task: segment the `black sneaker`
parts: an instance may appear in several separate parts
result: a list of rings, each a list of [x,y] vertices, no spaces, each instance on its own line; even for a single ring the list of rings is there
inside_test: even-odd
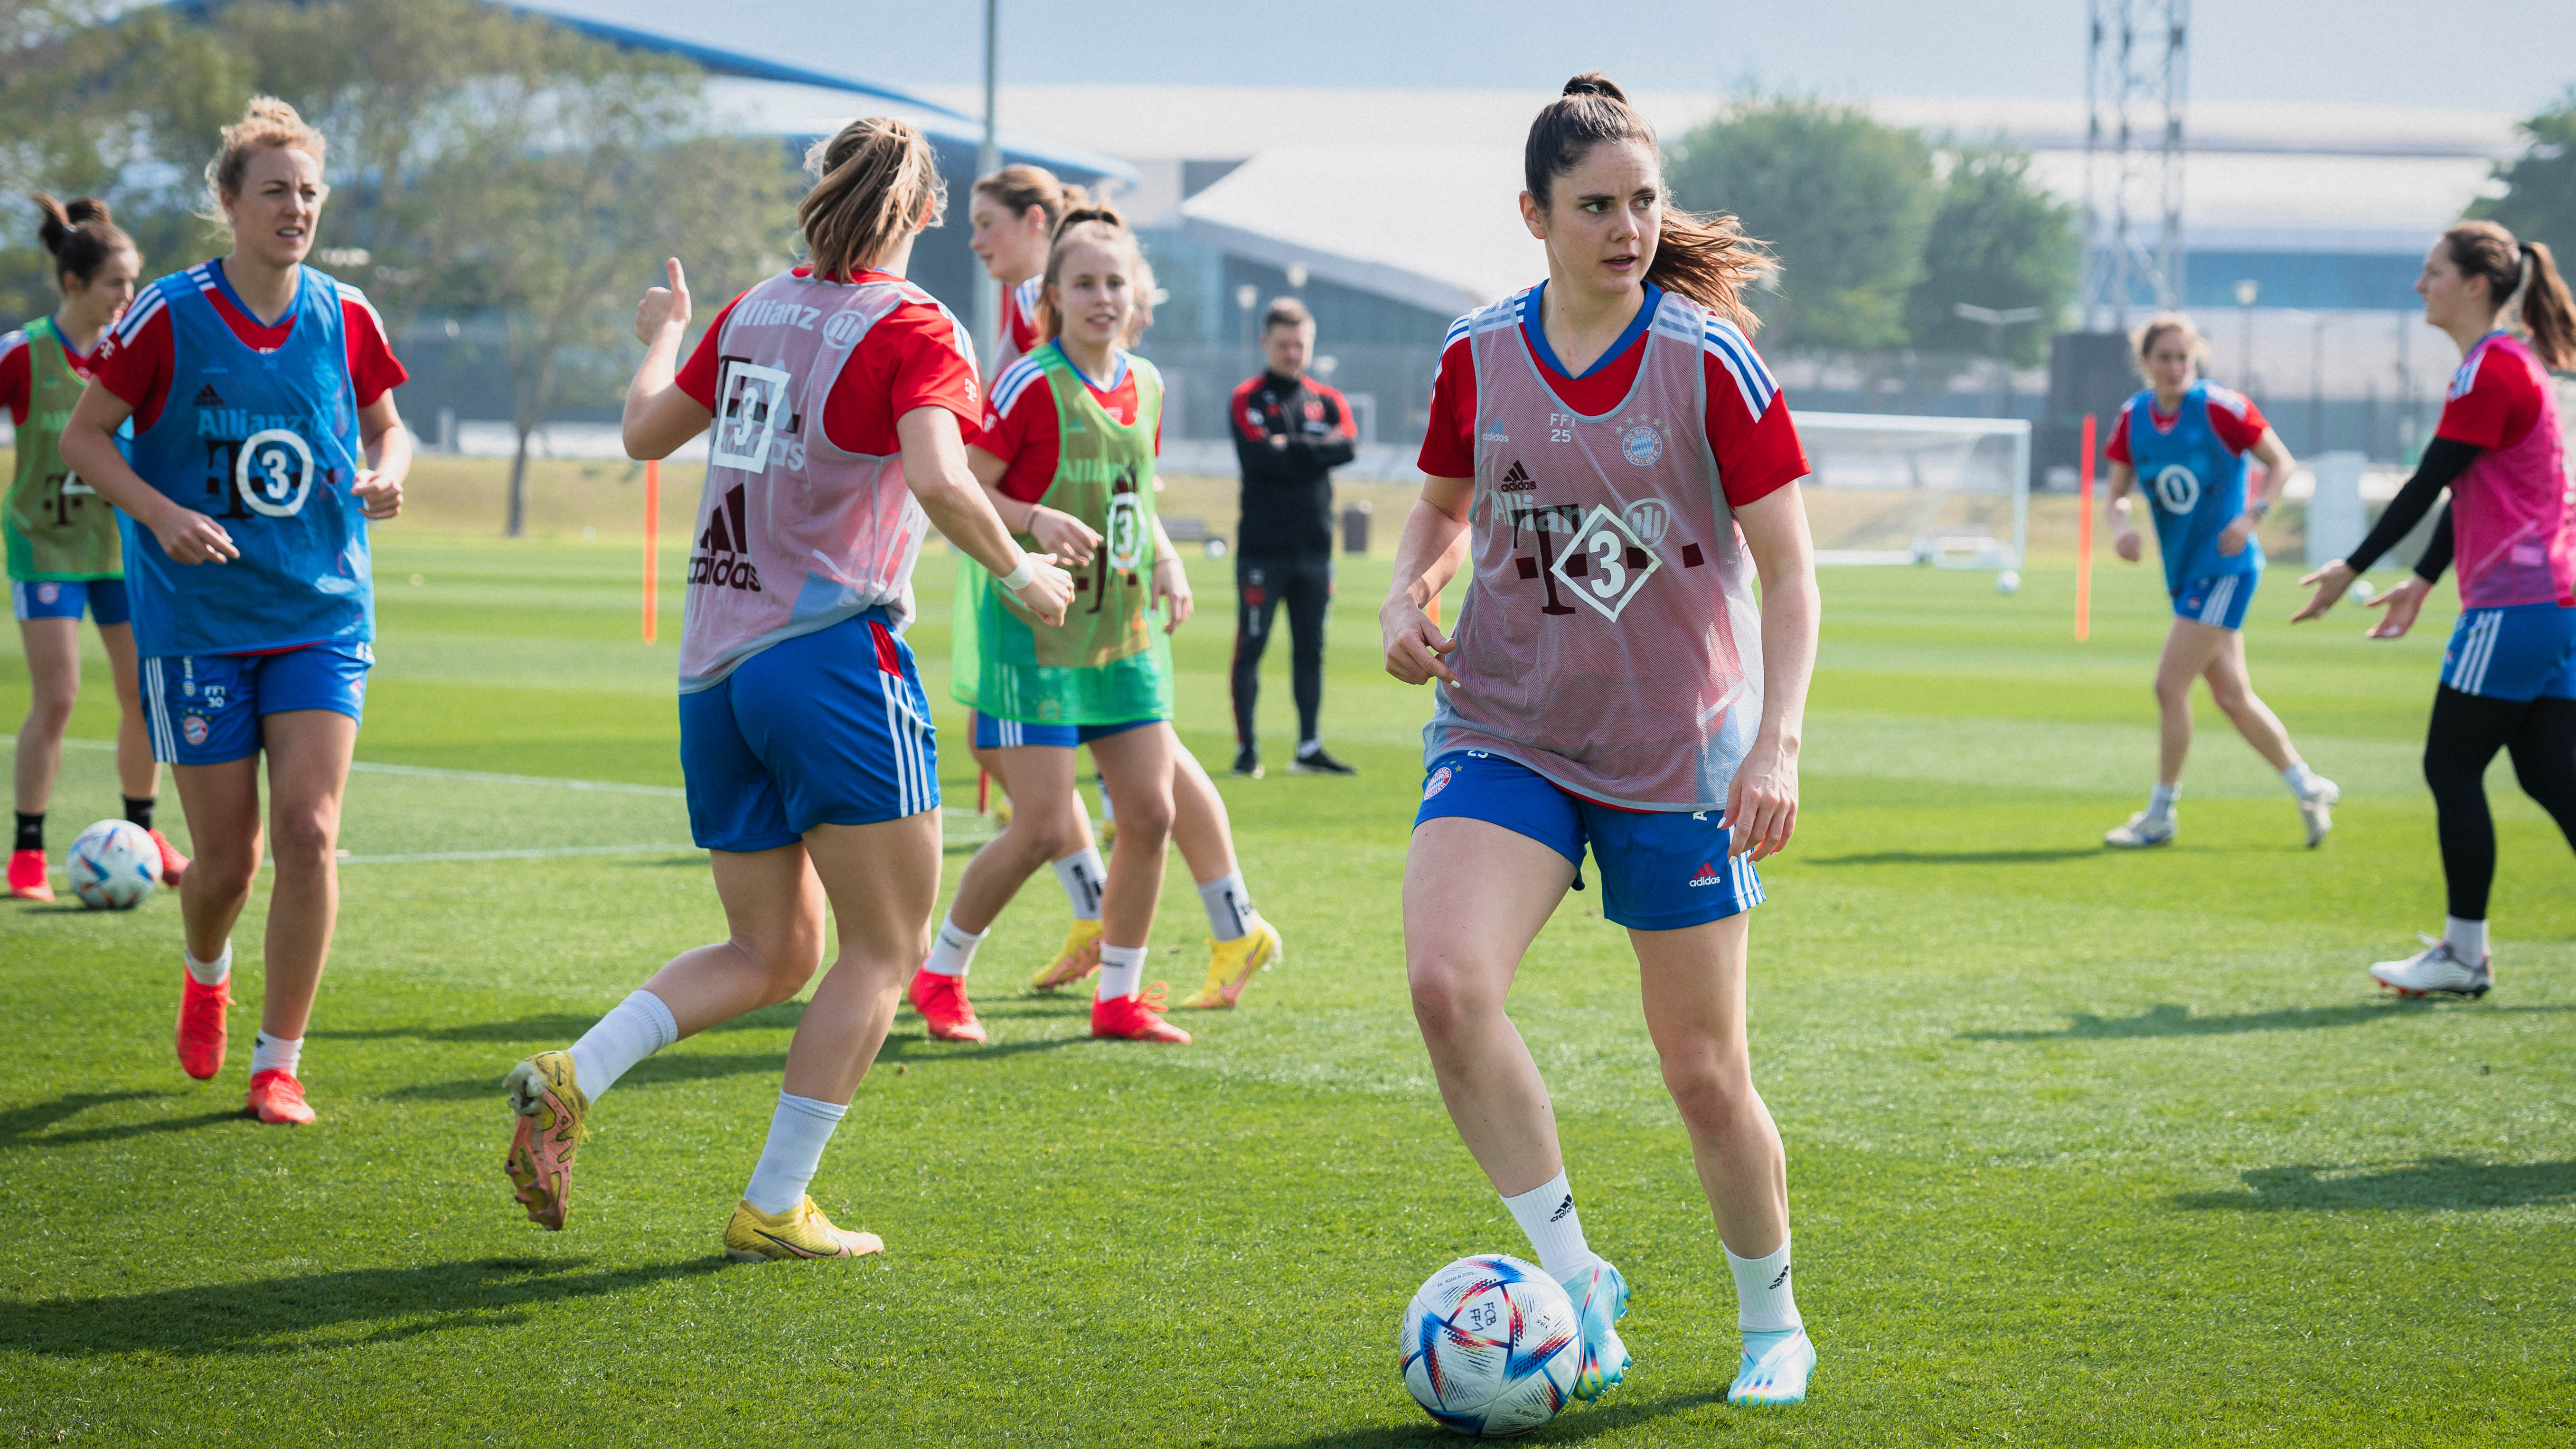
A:
[[[1239,752],[1232,765],[1232,774],[1240,777],[1261,778],[1264,772],[1256,746],[1246,745]]]
[[[1292,773],[1349,776],[1357,774],[1355,768],[1331,755],[1319,745],[1312,749],[1299,751],[1292,763]]]

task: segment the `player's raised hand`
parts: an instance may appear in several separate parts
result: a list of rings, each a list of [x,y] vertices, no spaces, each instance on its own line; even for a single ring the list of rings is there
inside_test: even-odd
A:
[[[1053,555],[1039,554],[1027,556],[1036,569],[1029,582],[1012,591],[1014,597],[1047,625],[1060,626],[1073,598],[1073,582],[1069,574],[1057,566]]]
[[[1730,833],[1729,855],[1748,855],[1757,862],[1784,849],[1794,834],[1799,794],[1794,753],[1766,740],[1758,739],[1731,781],[1722,824]]]
[[[2316,591],[2308,604],[2293,616],[2292,623],[2303,622],[2324,616],[2350,587],[2357,575],[2343,559],[2335,559],[2298,580],[2300,587],[2313,587]]]
[[[403,482],[374,469],[362,469],[357,473],[350,490],[352,498],[359,502],[365,517],[379,522],[399,515],[403,502]]]
[[[2137,531],[2124,525],[2117,530],[2114,539],[2114,549],[2118,556],[2126,562],[2137,563],[2142,559],[2142,539]]]
[[[220,523],[207,515],[183,508],[175,508],[164,524],[154,526],[152,531],[166,555],[180,564],[221,563],[240,557],[240,551]]]
[[[1101,536],[1077,517],[1059,510],[1039,506],[1033,508],[1029,520],[1029,532],[1040,548],[1069,566],[1081,566],[1089,563],[1094,552],[1101,544]]]
[[[2410,572],[2400,583],[2364,602],[2362,607],[2385,610],[2384,614],[2367,632],[2366,637],[2377,639],[2402,638],[2414,624],[2432,586],[2419,575]]]
[[[1175,554],[1166,553],[1157,558],[1152,570],[1152,591],[1155,598],[1164,602],[1167,621],[1167,634],[1175,630],[1194,613],[1194,597],[1182,560]]]
[[[1408,596],[1396,595],[1381,608],[1381,624],[1385,650],[1385,668],[1390,675],[1408,684],[1419,685],[1435,677],[1453,686],[1461,684],[1460,677],[1444,663],[1444,657],[1456,649],[1455,640],[1444,633]]]
[[[691,302],[680,260],[675,257],[666,260],[667,287],[649,288],[639,304],[634,331],[641,342],[649,347],[664,328],[685,328],[691,316]]]

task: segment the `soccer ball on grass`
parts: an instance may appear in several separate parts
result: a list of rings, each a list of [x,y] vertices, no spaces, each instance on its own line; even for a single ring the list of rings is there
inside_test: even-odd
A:
[[[1581,1364],[1582,1346],[1577,1313],[1567,1293],[1538,1267],[1507,1255],[1489,1254],[1461,1258],[1436,1271],[1415,1294],[1402,1317],[1399,1332],[1400,1363],[1407,1388],[1422,1407],[1443,1426],[1464,1434],[1498,1437],[1527,1433],[1551,1420],[1567,1402]]]
[[[162,859],[157,846],[145,829],[126,820],[102,820],[84,829],[70,846],[67,868],[74,894],[90,909],[129,910],[151,895],[158,886]]]

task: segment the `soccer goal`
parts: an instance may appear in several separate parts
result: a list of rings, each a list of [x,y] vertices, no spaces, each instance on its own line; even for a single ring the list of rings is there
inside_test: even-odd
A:
[[[2031,424],[2021,419],[1800,412],[1793,419],[1812,466],[1806,500],[1820,565],[1922,565],[1958,569],[2019,570],[2026,558]]]

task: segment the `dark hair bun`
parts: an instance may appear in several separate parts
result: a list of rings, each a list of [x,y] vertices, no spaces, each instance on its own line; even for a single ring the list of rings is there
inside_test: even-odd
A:
[[[1625,104],[1628,100],[1620,87],[1598,71],[1579,74],[1566,82],[1561,93],[1566,96],[1585,95],[1597,95]]]

